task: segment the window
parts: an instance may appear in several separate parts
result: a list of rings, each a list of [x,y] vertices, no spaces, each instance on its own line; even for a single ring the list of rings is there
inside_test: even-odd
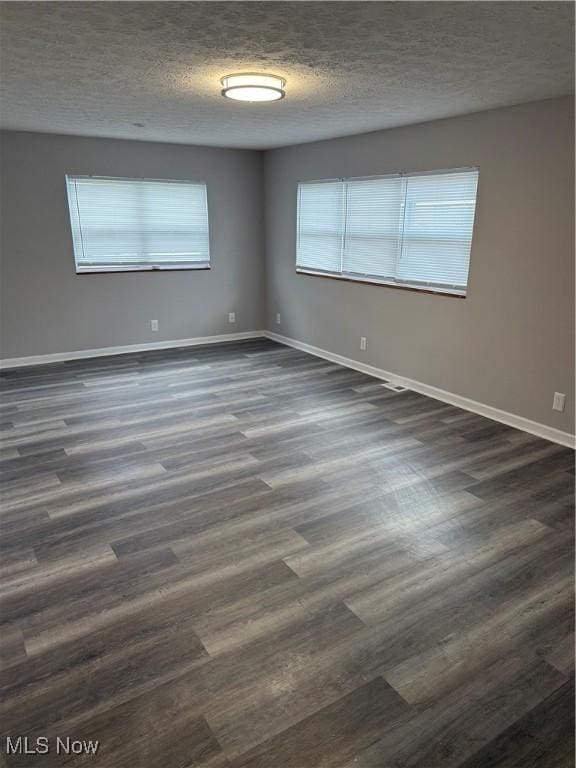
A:
[[[297,252],[296,269],[301,272],[466,295],[471,245],[475,212],[478,169],[463,169],[443,172],[408,174],[300,183],[298,187]]]
[[[206,185],[202,183],[177,181],[164,181],[95,177],[67,176],[66,180],[76,268],[77,273],[94,272],[184,269],[204,269],[210,267],[207,197]]]

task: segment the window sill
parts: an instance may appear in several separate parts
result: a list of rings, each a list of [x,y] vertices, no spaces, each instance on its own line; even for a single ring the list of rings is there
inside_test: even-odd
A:
[[[76,275],[82,275],[109,274],[124,273],[139,273],[162,272],[200,271],[210,270],[211,266],[202,265],[200,266],[184,267],[180,266],[150,267],[132,267],[110,268],[96,268],[76,269]]]
[[[359,278],[313,271],[296,268],[296,273],[302,275],[326,278],[340,281],[372,285],[401,290],[461,299],[466,299],[466,292],[458,292],[454,290],[430,287],[422,287],[405,285],[368,278]]]

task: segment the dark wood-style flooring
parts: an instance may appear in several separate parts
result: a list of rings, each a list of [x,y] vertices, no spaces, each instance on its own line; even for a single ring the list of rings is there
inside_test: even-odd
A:
[[[263,339],[246,342],[79,361],[4,372],[1,410],[3,491],[1,524],[2,728],[3,735],[99,740],[97,757],[49,754],[4,756],[6,766],[84,765],[113,768],[561,768],[573,767],[573,456],[570,450],[412,392],[395,393],[370,377]]]

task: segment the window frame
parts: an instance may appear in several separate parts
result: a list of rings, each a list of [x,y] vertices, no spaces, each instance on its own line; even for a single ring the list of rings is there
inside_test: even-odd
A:
[[[400,281],[392,279],[385,279],[374,276],[345,272],[338,273],[308,268],[298,265],[299,231],[299,189],[300,185],[369,180],[378,180],[394,177],[407,178],[413,176],[439,175],[472,172],[478,173],[478,186],[480,166],[462,166],[453,168],[409,172],[401,171],[373,175],[318,179],[297,179],[296,194],[296,273],[300,275],[325,278],[347,282],[379,286],[413,292],[463,299],[467,298],[469,290],[469,271],[466,285],[460,290],[451,285],[444,285],[437,283],[414,282],[407,280]],[[469,266],[472,259],[472,247],[476,225],[476,216],[478,197],[478,188],[477,186],[470,244]],[[346,221],[344,218],[342,239],[344,239],[346,231]]]
[[[106,175],[65,173],[65,182],[69,227],[76,275],[92,275],[134,273],[192,271],[209,271],[212,267],[212,257],[208,197],[208,185],[205,180],[197,179],[175,179],[140,177],[112,176]],[[206,215],[208,234],[208,262],[190,263],[186,266],[168,263],[160,264],[140,265],[136,264],[119,266],[115,267],[111,265],[83,267],[79,266],[76,256],[76,249],[72,209],[73,203],[69,193],[69,181],[82,180],[89,179],[107,181],[118,181],[192,185],[201,185],[205,187]]]

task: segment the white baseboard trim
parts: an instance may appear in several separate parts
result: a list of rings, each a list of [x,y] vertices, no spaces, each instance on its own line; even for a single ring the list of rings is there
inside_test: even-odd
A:
[[[419,393],[466,410],[473,412],[493,420],[570,448],[576,448],[576,436],[563,431],[499,409],[418,381],[403,377],[388,371],[369,365],[354,360],[279,334],[266,331],[264,335],[273,340],[286,345],[377,378],[387,380]]]
[[[126,354],[137,352],[212,344],[259,338],[265,337],[286,345],[377,378],[387,380],[427,396],[486,417],[496,421],[570,448],[576,448],[576,436],[560,430],[415,380],[403,377],[393,373],[272,332],[261,330],[155,342],[147,342],[139,344],[82,350],[6,359],[0,361],[0,370],[74,360]]]
[[[0,370],[74,360],[126,354],[145,351],[194,346],[266,337],[265,331],[249,331],[201,337],[154,342],[146,342],[138,344],[91,349],[68,352],[4,359],[0,361]]]

